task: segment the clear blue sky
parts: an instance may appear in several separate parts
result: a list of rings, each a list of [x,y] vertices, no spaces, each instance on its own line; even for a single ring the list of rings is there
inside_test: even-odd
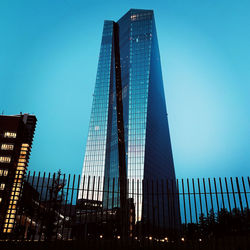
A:
[[[0,111],[6,114],[16,114],[22,111],[36,114],[38,121],[29,169],[39,171],[57,171],[60,167],[64,173],[80,173],[82,168],[94,88],[103,23],[104,19],[117,20],[131,8],[153,9],[155,14],[161,57],[173,152],[177,177],[193,177],[234,176],[249,175],[250,163],[250,17],[250,1],[246,0],[233,1],[227,0],[181,0],[148,1],[134,0],[120,1],[48,0],[0,0]]]

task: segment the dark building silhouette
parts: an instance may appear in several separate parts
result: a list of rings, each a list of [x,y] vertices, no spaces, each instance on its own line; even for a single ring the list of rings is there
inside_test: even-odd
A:
[[[2,115],[0,117],[0,233],[12,233],[17,215],[17,210],[18,204],[21,199],[21,197],[23,182],[28,164],[37,119],[34,115],[24,114],[10,116]]]
[[[111,205],[113,199],[113,206],[122,207],[127,202],[128,198],[132,198],[133,189],[132,180],[139,181],[134,187],[139,194],[135,200],[136,221],[142,220],[145,215],[153,221],[153,214],[159,214],[158,218],[163,217],[163,212],[153,212],[157,196],[146,199],[144,194],[141,180],[150,180],[164,179],[175,180],[175,175],[164,92],[160,59],[154,16],[152,10],[131,9],[117,22],[105,20],[104,25],[94,94],[85,155],[83,167],[82,176],[96,176],[101,177],[101,182],[94,182],[89,183],[82,181],[82,186],[87,185],[96,189],[100,187],[103,192],[89,193],[89,197],[103,201],[103,207],[108,209]],[[88,198],[86,193],[80,192],[79,198]],[[168,188],[171,192],[176,189],[174,184]],[[165,202],[176,204],[176,200],[166,201]],[[127,178],[130,182],[130,186],[123,180]],[[157,191],[155,186],[153,193]],[[175,215],[180,213],[176,210]],[[170,214],[170,210],[165,212]],[[115,183],[112,182],[115,177]],[[149,192],[152,193],[152,187]]]

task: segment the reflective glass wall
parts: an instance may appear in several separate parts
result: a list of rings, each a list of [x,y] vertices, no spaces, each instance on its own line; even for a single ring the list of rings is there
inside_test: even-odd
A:
[[[147,212],[147,201],[143,199],[142,179],[157,179],[162,178],[175,179],[175,175],[168,124],[158,44],[153,11],[149,10],[142,10],[132,9],[118,21],[119,43],[114,38],[114,21],[105,21],[98,68],[89,132],[82,174],[86,176],[98,176],[105,177],[102,187],[106,191],[103,197],[97,197],[102,199],[104,207],[108,208],[111,198],[108,191],[117,191],[117,196],[114,200],[119,204],[119,187],[118,183],[119,171],[118,127],[116,94],[122,98],[125,153],[126,177],[130,179],[139,180],[137,190],[140,194],[134,202],[136,206],[136,220],[142,220],[142,211]],[[119,63],[121,70],[122,93],[116,93],[116,78],[115,49],[119,49],[120,56]],[[128,198],[133,198],[132,186],[128,186]],[[115,177],[115,185],[112,184]]]

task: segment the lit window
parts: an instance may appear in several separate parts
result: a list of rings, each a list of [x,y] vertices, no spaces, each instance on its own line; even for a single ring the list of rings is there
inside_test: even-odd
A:
[[[24,144],[26,143],[22,144],[22,147],[29,147],[29,144]]]
[[[5,183],[1,183],[0,186],[0,190],[4,190],[5,186]]]
[[[14,145],[12,144],[2,144],[1,146],[1,150],[13,150],[14,149]]]
[[[4,135],[5,138],[16,138],[16,133],[12,132],[5,132]]]
[[[14,191],[13,192],[12,190],[11,195],[15,196],[13,195],[19,195],[21,193],[16,190]]]
[[[12,229],[7,229],[5,227],[3,232],[6,233],[11,233],[12,231]],[[10,224],[9,227],[12,227],[14,225]]]
[[[131,15],[131,20],[136,20],[137,16],[138,15],[133,14],[135,15]]]
[[[17,175],[16,173],[15,178],[22,178],[23,172],[24,171],[17,171]]]
[[[7,176],[8,174],[8,170],[2,170],[1,168],[0,172],[0,176]]]
[[[17,201],[12,200],[11,199],[10,204],[17,204]]]
[[[2,202],[2,198],[0,196],[0,204]]]
[[[11,157],[0,156],[0,162],[3,163],[10,163],[11,159]]]
[[[24,171],[26,169],[23,167],[17,167],[17,171]]]
[[[8,214],[7,213],[6,218],[15,218],[15,214]]]
[[[26,159],[19,159],[19,162],[26,162]]]

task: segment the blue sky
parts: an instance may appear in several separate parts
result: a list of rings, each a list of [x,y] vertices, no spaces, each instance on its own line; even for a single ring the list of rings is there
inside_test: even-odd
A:
[[[81,174],[86,142],[100,46],[103,20],[117,20],[131,8],[154,9],[161,57],[165,92],[168,111],[174,159],[177,177],[249,176],[250,162],[250,71],[250,19],[249,14],[250,2],[246,0],[234,1],[212,0],[202,1],[198,0],[132,1],[120,1],[46,0],[29,1],[1,0],[0,5],[0,111],[10,115],[22,112],[34,113],[37,117],[38,121],[29,168],[36,171],[57,171],[60,167],[63,172]]]

